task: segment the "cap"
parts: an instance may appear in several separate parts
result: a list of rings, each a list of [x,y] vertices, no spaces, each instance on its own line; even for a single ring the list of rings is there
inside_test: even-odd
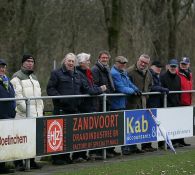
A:
[[[115,62],[118,62],[122,64],[128,63],[128,62],[127,58],[126,58],[122,56],[118,56],[115,58]]]
[[[24,54],[22,58],[22,63],[23,63],[28,59],[33,59],[34,61],[35,63],[35,61],[34,57],[30,54]]]
[[[2,59],[0,59],[0,65],[7,65],[5,61]]]
[[[169,60],[169,63],[167,63],[171,66],[178,66],[178,62],[177,59],[173,59]]]
[[[162,68],[163,66],[160,61],[153,61],[151,65],[154,65],[159,68]]]
[[[189,64],[190,63],[190,59],[187,57],[183,57],[181,61],[179,62],[185,64]]]

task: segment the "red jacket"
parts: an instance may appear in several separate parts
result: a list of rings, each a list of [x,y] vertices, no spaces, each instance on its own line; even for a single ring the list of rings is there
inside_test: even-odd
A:
[[[192,78],[192,73],[189,74],[189,79],[180,69],[178,72],[178,76],[180,77],[181,81],[181,90],[183,91],[188,90],[192,90],[193,81]],[[192,93],[182,93],[181,96],[181,105],[186,106],[188,106],[192,104]]]

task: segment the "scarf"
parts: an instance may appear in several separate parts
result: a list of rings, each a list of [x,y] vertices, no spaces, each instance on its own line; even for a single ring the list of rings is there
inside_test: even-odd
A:
[[[2,82],[3,86],[6,90],[8,90],[9,84],[9,80],[7,76],[5,75],[1,75],[0,78],[0,82]]]
[[[27,70],[26,68],[22,67],[21,66],[21,71],[25,74],[29,76],[30,75],[35,71],[32,70]]]
[[[93,84],[93,78],[92,73],[90,69],[86,69],[86,75],[88,80],[90,84],[91,87]]]

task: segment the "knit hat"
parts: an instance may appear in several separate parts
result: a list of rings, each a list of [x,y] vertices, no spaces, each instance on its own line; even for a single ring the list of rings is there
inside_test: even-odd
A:
[[[30,54],[24,54],[22,58],[22,64],[28,59],[33,59],[34,61],[35,63],[35,61],[34,57]]]

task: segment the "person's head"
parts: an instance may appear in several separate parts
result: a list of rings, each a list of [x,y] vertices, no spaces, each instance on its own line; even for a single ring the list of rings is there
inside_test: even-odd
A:
[[[100,51],[98,57],[98,61],[103,65],[108,65],[109,64],[109,60],[111,57],[108,51]]]
[[[148,67],[150,62],[150,58],[147,54],[143,54],[138,58],[137,63],[137,67],[138,69],[143,71],[148,69]]]
[[[34,69],[35,61],[34,57],[32,55],[28,54],[24,54],[22,58],[22,67],[23,67],[27,70],[28,70],[32,71]]]
[[[160,74],[161,70],[163,66],[160,61],[153,61],[151,65],[151,69],[157,74]]]
[[[128,62],[127,58],[126,58],[122,56],[117,56],[115,59],[115,65],[117,69],[121,70],[125,70],[126,68],[126,66]]]
[[[184,70],[188,70],[190,66],[190,59],[187,57],[183,57],[180,62],[180,69]]]
[[[171,59],[170,61],[169,59],[168,68],[169,72],[173,74],[176,74],[178,66],[178,62],[177,59]]]
[[[3,75],[5,75],[6,71],[7,64],[6,63],[3,59],[0,59],[0,73],[1,77]]]
[[[81,66],[82,69],[89,69],[90,63],[90,54],[85,53],[81,53],[77,55],[77,59],[79,66]]]
[[[76,58],[75,54],[71,53],[68,53],[68,55],[67,53],[61,63],[63,67],[64,65],[68,71],[69,70],[73,71],[75,66],[76,66]]]

